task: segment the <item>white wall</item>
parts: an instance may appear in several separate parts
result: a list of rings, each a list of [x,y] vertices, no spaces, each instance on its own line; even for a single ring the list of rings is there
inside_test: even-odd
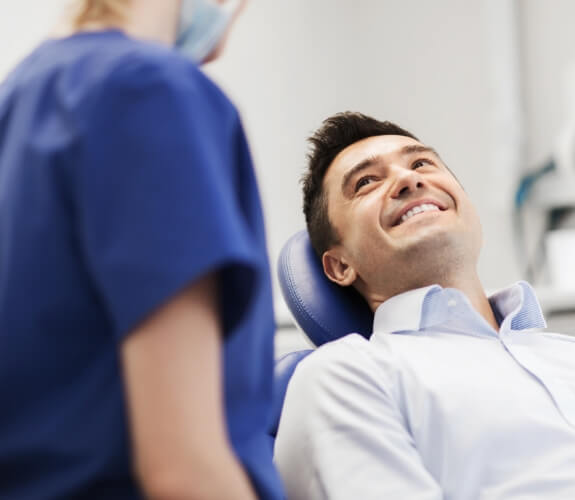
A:
[[[68,0],[0,0],[0,78],[17,63],[19,59],[32,49],[41,38],[46,36],[55,26],[62,12],[66,7]]]
[[[575,15],[575,3],[571,0],[523,0],[522,25],[524,58],[526,123],[527,127],[527,146],[528,154],[534,165],[544,161],[553,147],[555,139],[566,119],[567,100],[575,98],[575,79],[567,77],[567,71],[575,69],[575,31],[572,26]]]
[[[230,48],[221,60],[205,68],[230,94],[242,112],[252,146],[265,206],[271,256],[274,263],[283,242],[295,231],[304,227],[298,181],[305,165],[306,138],[326,116],[339,111],[356,110],[398,122],[438,149],[475,201],[484,224],[485,245],[479,271],[487,288],[500,287],[520,276],[512,246],[510,208],[500,201],[509,197],[509,187],[501,180],[513,174],[513,166],[497,165],[497,148],[506,143],[505,128],[497,121],[500,104],[494,91],[494,49],[499,41],[493,39],[493,0],[462,1],[458,0],[251,0],[232,36]],[[575,3],[570,0],[521,0],[516,3],[520,39],[524,120],[516,126],[526,131],[525,166],[533,166],[548,154],[562,119],[561,79],[564,66],[574,58],[575,34],[570,23],[575,17]],[[4,73],[44,32],[66,0],[0,0],[0,74]],[[509,142],[517,135],[512,125],[509,129]]]
[[[358,0],[354,2],[327,0],[252,0],[233,37],[230,49],[224,58],[208,68],[209,72],[229,90],[244,113],[262,185],[267,217],[271,255],[275,259],[284,241],[298,229],[304,227],[298,181],[305,164],[305,138],[331,113],[346,110],[358,110],[379,118],[398,122],[438,149],[446,161],[455,171],[477,205],[484,222],[486,241],[480,268],[486,287],[498,287],[517,277],[510,235],[510,218],[492,203],[492,193],[499,188],[491,182],[490,162],[493,148],[491,102],[485,2],[461,2],[457,0]]]

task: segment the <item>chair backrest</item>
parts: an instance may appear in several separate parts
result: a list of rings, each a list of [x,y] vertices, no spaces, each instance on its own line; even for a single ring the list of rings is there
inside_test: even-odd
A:
[[[272,418],[268,429],[268,433],[272,439],[272,444],[276,436],[284,400],[289,381],[298,363],[313,351],[311,348],[307,350],[303,350],[291,352],[284,355],[275,362],[274,377],[274,395],[271,414]]]
[[[372,329],[373,315],[367,304],[359,294],[350,288],[343,288],[333,283],[324,275],[321,263],[312,248],[307,231],[300,231],[291,237],[283,247],[278,264],[278,275],[283,296],[294,318],[301,329],[316,346],[354,332],[369,338]],[[286,391],[289,381],[299,362],[313,351],[303,350],[289,353],[276,361],[274,379],[274,396],[272,418],[268,432],[273,447],[278,427]]]
[[[363,298],[351,287],[343,288],[330,281],[325,275],[320,260],[315,253],[311,245],[307,231],[303,230],[295,234],[286,242],[279,257],[278,270],[279,281],[284,299],[298,325],[316,346],[353,332],[358,333],[368,338],[371,334],[373,323],[373,313]]]

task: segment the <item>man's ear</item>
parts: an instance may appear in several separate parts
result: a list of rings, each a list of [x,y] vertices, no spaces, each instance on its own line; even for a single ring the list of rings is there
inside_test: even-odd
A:
[[[347,261],[338,248],[333,248],[323,253],[322,258],[322,263],[324,272],[329,279],[341,286],[349,286],[353,284],[357,278],[357,274],[355,270]]]

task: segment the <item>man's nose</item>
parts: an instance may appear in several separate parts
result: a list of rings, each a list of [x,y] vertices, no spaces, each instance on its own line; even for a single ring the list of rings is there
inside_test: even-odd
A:
[[[415,170],[402,167],[398,167],[394,169],[393,174],[395,178],[391,194],[391,198],[400,198],[406,196],[423,187],[424,183],[420,174]]]

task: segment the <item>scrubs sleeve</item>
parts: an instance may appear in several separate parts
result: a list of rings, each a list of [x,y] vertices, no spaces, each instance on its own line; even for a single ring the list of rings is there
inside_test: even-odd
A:
[[[245,152],[244,138],[237,112],[219,90],[192,65],[177,60],[168,64],[155,61],[131,61],[121,66],[106,79],[85,111],[89,117],[82,140],[78,173],[78,225],[82,248],[91,278],[120,339],[148,315],[187,285],[209,272],[218,272],[220,290],[236,290],[233,309],[220,304],[224,333],[229,334],[242,319],[243,313],[249,306],[258,276],[255,251],[237,185],[241,186],[243,178],[252,175],[250,161],[239,161],[237,155]]]

